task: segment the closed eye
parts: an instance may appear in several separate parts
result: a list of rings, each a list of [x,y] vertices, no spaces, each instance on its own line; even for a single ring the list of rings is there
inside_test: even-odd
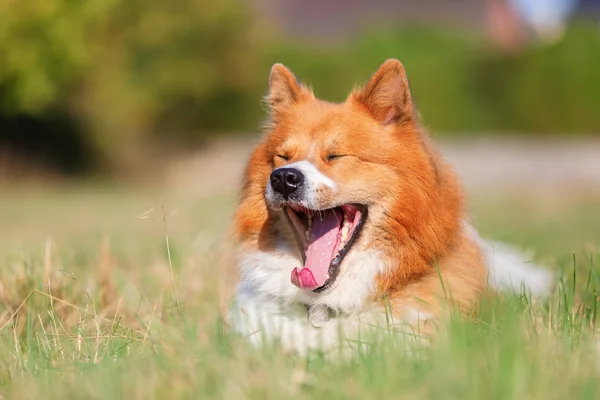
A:
[[[289,157],[288,156],[280,155],[275,156],[286,161],[289,161]]]
[[[347,156],[348,155],[342,154],[330,154],[332,155],[328,155],[327,158],[328,161],[331,161],[335,159]]]

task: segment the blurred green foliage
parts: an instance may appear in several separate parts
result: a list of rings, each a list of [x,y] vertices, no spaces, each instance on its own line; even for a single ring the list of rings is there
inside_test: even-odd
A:
[[[320,97],[342,101],[354,83],[364,82],[383,60],[392,57],[402,60],[407,68],[414,96],[426,124],[445,135],[485,131],[545,134],[600,133],[600,36],[596,27],[576,23],[559,43],[548,45],[533,45],[516,54],[503,54],[471,32],[410,26],[394,29],[370,29],[343,44],[302,43],[270,34],[245,3],[235,0],[204,1],[132,0],[9,0],[0,3],[0,120],[25,116],[45,121],[52,115],[64,115],[79,127],[79,133],[107,165],[119,167],[135,163],[142,150],[157,144],[187,145],[220,132],[255,132],[265,114],[259,103],[265,90],[270,64],[281,61],[290,67],[300,79],[311,83]]]
[[[487,132],[500,134],[556,135],[600,134],[600,32],[597,27],[584,24],[574,24],[567,31],[563,39],[553,44],[533,44],[516,53],[504,53],[489,44],[484,37],[478,37],[468,32],[441,30],[424,27],[405,27],[393,30],[373,29],[351,41],[348,46],[332,51],[330,47],[301,44],[283,43],[268,56],[271,61],[283,61],[302,79],[306,79],[316,88],[316,94],[332,100],[343,100],[348,93],[352,82],[365,82],[383,60],[392,57],[400,59],[405,65],[414,97],[425,124],[444,135],[455,135]]]
[[[493,53],[473,60],[472,77],[480,109],[486,114],[486,125],[496,130],[523,133],[572,135],[579,133],[600,133],[600,31],[597,26],[577,25],[571,28],[563,39],[554,45],[530,48],[523,52],[508,57]]]
[[[255,92],[260,74],[261,50],[256,39],[256,23],[242,2],[235,0],[202,1],[190,0],[169,1],[165,0],[8,0],[0,4],[0,107],[5,118],[23,114],[37,116],[55,113],[66,114],[80,124],[83,132],[109,164],[131,161],[151,134],[161,132],[170,139],[184,139],[190,130],[245,127],[256,112],[243,101]]]

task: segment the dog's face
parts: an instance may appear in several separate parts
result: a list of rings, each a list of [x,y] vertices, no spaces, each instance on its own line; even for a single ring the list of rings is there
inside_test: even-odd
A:
[[[281,65],[275,65],[271,73],[269,94],[267,98],[271,113],[270,131],[255,153],[248,169],[249,188],[245,196],[260,195],[266,207],[262,229],[269,224],[286,223],[294,234],[286,237],[279,228],[270,230],[282,240],[293,241],[299,250],[301,266],[293,269],[290,278],[292,284],[304,290],[319,293],[324,292],[334,284],[347,256],[355,251],[397,246],[397,242],[388,238],[400,238],[399,230],[405,230],[418,216],[420,205],[431,200],[425,190],[436,182],[436,171],[426,144],[416,129],[409,89],[403,67],[398,61],[390,60],[382,65],[363,90],[353,92],[343,104],[333,104],[316,99],[311,91],[298,83],[292,73]],[[384,253],[394,249],[383,248]]]

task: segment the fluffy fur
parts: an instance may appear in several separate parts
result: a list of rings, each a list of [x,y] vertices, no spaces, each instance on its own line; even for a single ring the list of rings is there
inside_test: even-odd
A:
[[[488,282],[498,290],[530,288],[540,296],[549,290],[551,279],[547,272],[533,266],[525,266],[525,259],[516,251],[502,247],[495,249],[481,239],[467,222],[462,191],[455,175],[435,149],[417,120],[404,68],[398,60],[387,60],[362,89],[354,90],[343,104],[335,104],[316,99],[311,90],[299,83],[290,71],[278,63],[271,70],[267,100],[271,112],[266,135],[253,151],[244,174],[241,200],[236,212],[232,236],[237,244],[237,261],[242,278],[230,316],[230,324],[256,344],[276,340],[286,349],[303,353],[310,349],[328,349],[351,343],[361,334],[361,327],[377,332],[376,327],[405,324],[413,331],[429,336],[433,333],[431,321],[444,317],[451,307],[467,315],[474,312]],[[270,183],[270,173],[283,166],[303,170],[308,191],[296,204],[314,210],[322,210],[346,204],[360,204],[368,207],[368,216],[359,236],[342,262],[332,286],[319,293],[299,289],[290,282],[291,271],[303,263],[289,223]]]

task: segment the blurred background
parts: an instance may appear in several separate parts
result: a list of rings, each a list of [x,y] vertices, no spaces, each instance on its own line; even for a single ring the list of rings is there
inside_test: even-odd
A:
[[[175,158],[206,147],[216,139],[253,137],[265,115],[260,105],[271,63],[282,62],[316,88],[317,95],[333,101],[343,100],[354,83],[363,83],[382,61],[393,56],[404,62],[424,121],[440,139],[449,139],[487,136],[535,139],[593,138],[600,130],[600,0],[226,0],[90,0],[83,2],[67,0],[5,0],[0,5],[0,176],[4,181],[31,176],[124,178],[156,176]]]
[[[574,196],[591,206],[570,208],[583,220],[593,221],[600,180],[600,0],[95,0],[4,0],[0,4],[0,192],[4,198],[0,215],[4,228],[31,226],[29,232],[50,232],[34,225],[53,216],[63,228],[70,223],[93,227],[108,222],[128,201],[100,198],[93,192],[110,188],[132,193],[140,188],[157,195],[137,194],[139,199],[127,214],[128,218],[171,197],[173,208],[188,210],[190,230],[199,228],[207,214],[193,214],[199,198],[221,198],[222,209],[233,210],[240,173],[266,113],[261,105],[271,64],[283,62],[302,80],[311,84],[320,98],[341,102],[355,83],[363,83],[386,58],[399,58],[405,65],[422,119],[456,167],[473,199],[474,212],[495,234],[506,215],[527,226],[562,214],[555,209]],[[515,225],[508,224],[505,236],[514,237]],[[556,222],[565,236],[569,235],[562,222]],[[589,239],[571,236],[578,245]],[[534,199],[524,207],[524,198]],[[496,211],[500,203],[506,213]]]

